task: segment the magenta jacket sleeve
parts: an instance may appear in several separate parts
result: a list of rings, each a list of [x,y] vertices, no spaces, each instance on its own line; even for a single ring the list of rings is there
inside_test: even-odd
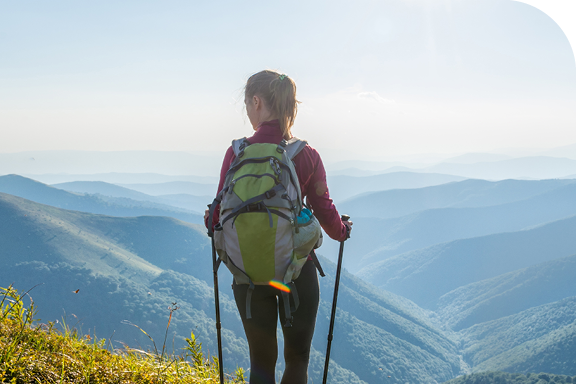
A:
[[[235,157],[232,147],[229,147],[224,157],[222,165],[220,174],[220,178],[218,187],[217,194],[223,189],[226,174]],[[214,210],[213,221],[212,226],[214,227],[219,221],[220,206],[219,206]],[[208,218],[205,218],[205,225],[208,229]]]
[[[296,165],[302,165],[305,167],[312,167],[310,174],[309,179],[304,181],[305,187],[303,193],[306,197],[322,227],[328,236],[333,239],[339,241],[345,240],[347,236],[347,227],[344,225],[338,212],[330,197],[326,179],[326,172],[319,154],[315,149],[307,146],[300,155],[295,158]],[[303,158],[297,159],[302,155]],[[303,184],[301,179],[301,185]]]

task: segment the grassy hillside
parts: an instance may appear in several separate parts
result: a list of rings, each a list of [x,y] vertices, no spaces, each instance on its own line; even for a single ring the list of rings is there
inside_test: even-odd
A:
[[[573,280],[576,275],[576,255],[546,262],[461,287],[444,295],[439,299],[437,312],[442,322],[452,329],[457,331],[477,324],[515,314],[527,309],[549,303],[576,295],[576,285]]]
[[[576,375],[576,356],[574,346],[576,334],[576,297],[571,297],[549,304],[532,308],[511,316],[476,325],[465,330],[459,332],[461,347],[464,359],[473,367],[474,371],[491,370],[501,370],[511,372],[538,372],[543,371],[560,374]]]
[[[209,349],[215,351],[212,291],[206,282],[187,274],[166,270],[152,262],[158,259],[170,264],[169,254],[183,265],[206,265],[201,256],[208,243],[200,227],[168,218],[143,217],[135,218],[116,218],[63,210],[39,204],[9,195],[0,194],[0,257],[3,267],[0,271],[0,285],[13,284],[23,290],[44,282],[33,294],[42,305],[40,315],[43,319],[59,320],[65,313],[77,315],[88,329],[95,327],[106,336],[115,334],[118,339],[133,345],[148,345],[149,341],[144,335],[120,322],[127,320],[144,327],[157,340],[161,338],[163,309],[171,302],[177,302],[184,308],[178,315],[183,317],[177,345],[182,344],[190,329],[196,329]],[[224,315],[227,319],[228,329],[235,329],[226,334],[232,347],[227,350],[228,362],[246,365],[247,351],[242,329],[234,326],[240,323],[233,301],[224,293],[222,298]],[[140,246],[145,243],[150,244],[150,253],[142,252],[142,256],[150,257],[151,262],[140,256]],[[178,234],[181,241],[175,241],[171,234]],[[127,228],[125,232],[116,229],[123,224]],[[155,259],[149,256],[161,248]]]
[[[150,383],[185,383],[194,384],[219,382],[219,367],[218,361],[205,358],[201,351],[201,345],[192,334],[187,340],[186,349],[175,353],[165,349],[166,344],[158,345],[158,349],[147,351],[125,348],[115,351],[109,340],[96,338],[94,334],[82,334],[76,329],[66,324],[46,323],[39,323],[35,320],[36,306],[32,300],[28,306],[25,305],[26,293],[21,293],[10,287],[0,289],[0,381],[15,383],[114,383],[127,382]],[[225,378],[226,382],[244,383],[244,372],[240,369],[232,376],[228,374]],[[170,308],[166,325],[168,330],[172,320],[172,316],[179,308],[174,305]]]
[[[450,291],[466,285],[543,262],[571,255],[576,253],[576,217],[556,221],[530,230],[492,235],[469,239],[459,240],[406,253],[369,266],[357,274],[370,283],[405,297],[426,308],[437,308],[439,298]]]
[[[100,197],[96,195],[82,195],[69,192],[17,175],[0,176],[0,193],[6,193],[44,204],[66,209],[120,217],[139,216],[167,216],[193,223],[203,223],[202,216],[191,211],[156,203],[144,202],[131,199],[115,199]]]
[[[192,329],[208,352],[216,351],[211,267],[210,245],[202,227],[169,218],[153,217],[118,218],[64,210],[39,204],[2,193],[0,200],[0,260],[3,266],[0,271],[0,286],[12,283],[19,289],[27,289],[41,282],[31,293],[41,309],[39,315],[44,321],[66,318],[67,323],[77,323],[85,333],[95,330],[97,335],[133,346],[150,347],[149,339],[130,323],[140,326],[156,340],[163,340],[167,307],[176,302],[180,308],[174,316],[169,337],[177,348],[183,347]],[[414,382],[431,383],[452,378],[461,371],[456,346],[426,320],[424,312],[406,300],[377,290],[351,275],[345,274],[342,281],[330,376],[333,383],[351,383]],[[231,294],[229,273],[222,267],[220,283],[224,336],[224,367],[231,372],[238,365],[248,367],[248,352],[241,324]],[[321,379],[335,266],[324,259],[323,264],[328,276],[321,281],[322,298],[310,369],[312,380],[318,383]],[[362,357],[352,358],[348,352],[353,349]]]
[[[574,182],[574,180],[540,180],[536,181],[518,180],[506,180],[495,182],[471,179],[458,182],[447,183],[442,185],[413,189],[398,189],[368,193],[349,199],[338,205],[339,209],[343,211],[353,213],[355,217],[372,217],[381,219],[399,217],[423,210],[452,207],[482,207],[500,205],[527,199]]]
[[[353,217],[355,224],[355,241],[350,244],[348,251],[355,255],[357,262],[347,264],[347,268],[355,272],[368,265],[402,253],[449,241],[504,232],[516,231],[544,223],[576,215],[576,184],[572,183],[552,190],[529,199],[496,206],[472,208],[451,208],[431,209],[398,218],[378,220],[371,218],[356,218],[353,211],[345,212]],[[364,204],[371,205],[371,200],[366,200]]]

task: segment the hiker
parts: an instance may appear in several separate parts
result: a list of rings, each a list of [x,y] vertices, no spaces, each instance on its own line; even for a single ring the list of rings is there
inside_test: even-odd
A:
[[[232,287],[235,299],[243,324],[250,350],[250,384],[275,383],[275,369],[278,353],[276,334],[278,315],[283,326],[285,369],[281,383],[286,384],[306,383],[311,345],[319,302],[319,286],[317,272],[317,259],[310,257],[307,250],[299,275],[292,283],[298,298],[289,296],[276,286],[265,284],[239,283],[236,273]],[[219,194],[225,187],[227,175],[236,158],[235,152],[241,159],[251,144],[266,143],[284,146],[294,140],[291,130],[297,113],[296,85],[289,76],[270,70],[264,70],[253,75],[248,79],[244,91],[246,112],[255,133],[240,145],[234,144],[226,152],[222,166],[218,190]],[[301,200],[306,202],[327,235],[336,241],[342,241],[349,237],[352,221],[343,222],[329,195],[324,167],[319,154],[314,148],[302,142],[301,149],[293,159],[293,166],[300,186]],[[250,209],[260,212],[266,227],[273,224],[272,211],[276,211],[260,204],[252,204]],[[211,228],[209,224],[209,209],[205,215],[205,222],[209,232],[220,225],[220,205],[213,207]],[[230,227],[242,225],[242,216],[250,217],[250,212],[228,221]],[[283,311],[291,306],[293,312]],[[285,166],[282,172],[290,172]],[[276,220],[284,222],[281,217]],[[286,318],[291,315],[291,320]]]

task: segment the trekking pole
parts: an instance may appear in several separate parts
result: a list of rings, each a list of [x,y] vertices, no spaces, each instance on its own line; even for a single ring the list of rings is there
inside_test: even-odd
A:
[[[329,329],[327,349],[326,353],[323,379],[322,383],[326,384],[327,380],[329,361],[330,356],[331,344],[333,337],[333,331],[337,304],[337,300],[339,284],[342,264],[344,244],[345,239],[340,242],[340,247],[335,281],[334,294]],[[341,218],[344,222],[349,220],[350,216],[346,215],[342,215]]]
[[[224,384],[223,362],[222,353],[221,325],[220,312],[219,300],[218,277],[217,273],[220,263],[220,259],[217,259],[214,238],[214,234],[209,231],[209,235],[211,238],[213,267],[214,285],[215,303],[216,325],[217,334],[218,352],[219,368],[220,384]],[[210,221],[207,225],[213,225]],[[208,205],[209,208],[212,205]]]

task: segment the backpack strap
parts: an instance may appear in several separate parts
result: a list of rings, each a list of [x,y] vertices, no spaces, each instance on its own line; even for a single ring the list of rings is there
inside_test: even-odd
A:
[[[255,287],[255,286],[250,278],[249,281],[249,286],[247,291],[246,302],[246,316],[247,320],[252,318],[251,313],[251,303],[252,295],[254,291]]]
[[[234,153],[235,157],[240,157],[239,155],[243,150],[245,147],[250,145],[250,143],[245,136],[244,138],[238,139],[232,141],[232,146]]]
[[[307,144],[307,142],[296,137],[293,137],[288,141],[285,149],[288,156],[291,160],[294,159]]]
[[[291,308],[290,304],[289,293],[284,291],[281,291],[281,293],[284,305],[285,315],[285,323],[282,327],[288,328],[292,327],[292,321],[293,321]]]
[[[322,268],[317,256],[315,252],[315,250],[312,250],[310,254],[311,257],[313,262],[315,265],[321,277],[325,277],[325,274]]]

